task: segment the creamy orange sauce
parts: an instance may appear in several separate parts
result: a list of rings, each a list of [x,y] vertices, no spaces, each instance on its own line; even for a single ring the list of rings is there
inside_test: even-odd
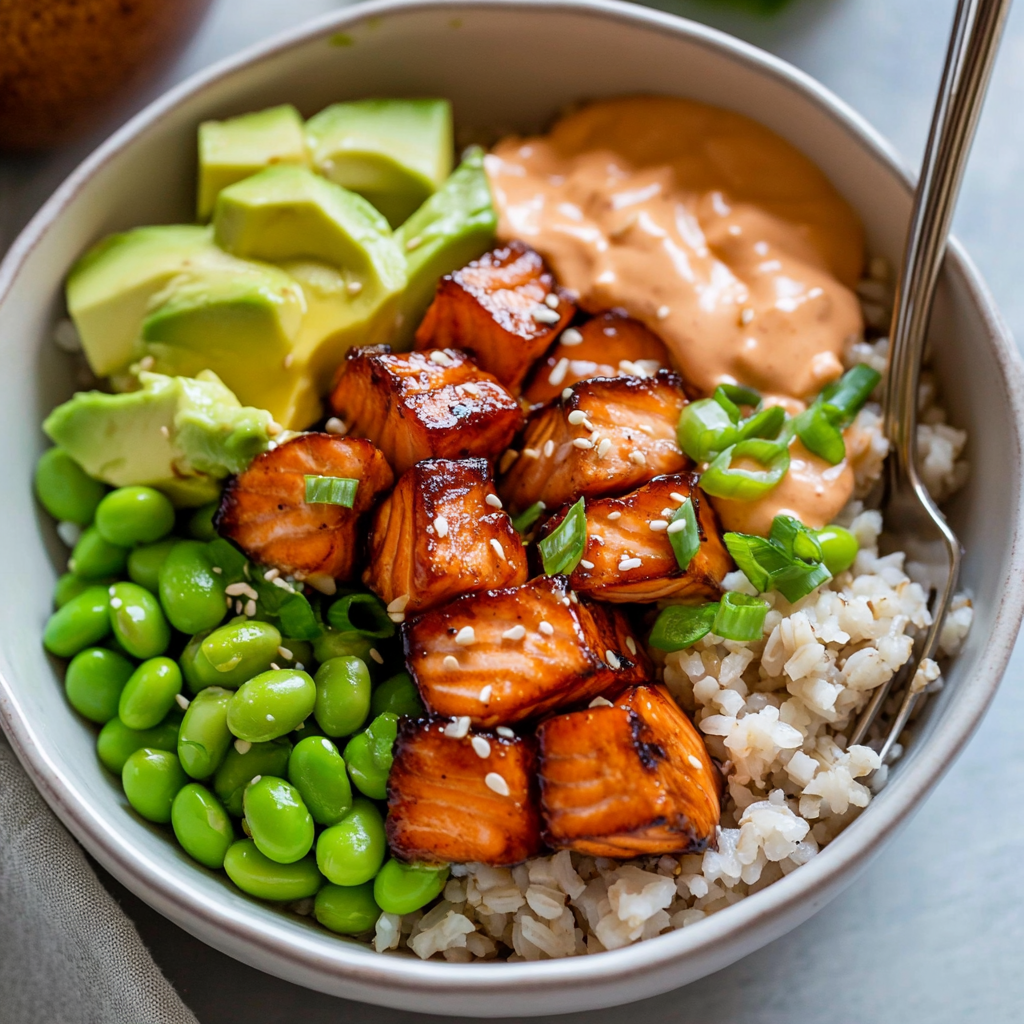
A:
[[[706,395],[722,382],[746,383],[768,394],[806,400],[842,373],[841,355],[846,337],[862,332],[862,320],[853,288],[861,272],[864,255],[863,232],[855,214],[808,158],[766,128],[735,113],[686,100],[663,97],[634,97],[598,102],[560,120],[546,137],[502,140],[485,160],[499,217],[499,237],[524,239],[547,259],[561,284],[575,292],[584,309],[595,312],[620,306],[663,338],[689,384]]]

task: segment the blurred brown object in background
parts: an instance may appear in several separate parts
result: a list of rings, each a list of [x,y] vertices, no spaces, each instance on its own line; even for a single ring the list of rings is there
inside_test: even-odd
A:
[[[0,150],[31,151],[66,142],[86,132],[114,109],[127,92],[152,79],[178,53],[196,29],[211,0],[0,0]]]

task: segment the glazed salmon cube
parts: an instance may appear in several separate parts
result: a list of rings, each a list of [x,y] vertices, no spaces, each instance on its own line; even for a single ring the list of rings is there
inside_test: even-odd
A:
[[[720,777],[695,727],[662,686],[636,686],[610,706],[594,707],[551,718],[539,726],[541,802],[545,842],[553,848],[574,850],[587,855],[623,858],[702,851],[714,843],[720,816]]]
[[[497,486],[510,510],[516,513],[539,501],[552,510],[583,495],[589,498],[626,493],[656,476],[683,471],[690,463],[676,444],[676,424],[686,402],[678,375],[663,370],[650,377],[593,378],[572,385],[566,397],[550,403],[532,416],[523,437],[522,450]]]
[[[537,854],[541,848],[539,811],[537,806],[535,738],[531,737],[504,737],[488,732],[469,733],[463,723],[429,719],[402,719],[388,781],[387,837],[392,854],[404,860],[433,863],[478,862],[493,865],[513,865]]]
[[[362,580],[387,604],[393,607],[393,618],[434,607],[465,593],[523,584],[527,578],[527,559],[523,544],[496,494],[488,462],[483,459],[449,460],[425,460],[408,469],[375,512],[370,536],[369,563]]]
[[[234,542],[255,562],[316,583],[321,579],[349,580],[355,575],[357,555],[363,555],[358,543],[360,518],[373,506],[378,496],[392,485],[394,476],[383,454],[370,441],[321,433],[301,434],[256,457],[245,471],[232,479],[225,489],[214,521],[217,531]],[[322,503],[306,503],[306,475],[354,479],[358,481],[353,507]]]
[[[651,663],[619,610],[576,597],[564,576],[540,577],[520,587],[487,591],[465,596],[407,622],[402,626],[406,663],[428,709],[439,715],[468,718],[475,726],[490,727],[536,717],[549,710],[585,702],[598,695],[618,693],[623,687],[651,678]]]
[[[614,311],[602,314],[573,329],[564,331],[545,359],[537,365],[523,396],[530,404],[544,404],[558,397],[566,387],[591,377],[651,376],[660,369],[670,369],[672,364],[668,351],[662,341],[642,323]]]
[[[455,348],[469,352],[479,365],[516,393],[535,360],[539,358],[573,317],[576,307],[556,285],[539,254],[518,240],[494,250],[441,280],[435,297],[415,335],[416,349]]]
[[[696,473],[658,477],[622,498],[590,499],[585,505],[588,538],[582,559],[570,576],[570,585],[578,591],[608,602],[653,602],[667,597],[718,600],[722,578],[735,567],[723,543],[719,522],[709,499],[699,490]],[[669,521],[687,497],[693,503],[701,544],[686,570],[680,568],[671,542]],[[564,516],[564,509],[544,523],[542,535],[556,528]]]
[[[522,413],[518,403],[492,375],[483,371],[462,352],[444,349],[427,352],[391,353],[388,345],[351,349],[330,399],[336,416],[342,418],[350,435],[369,438],[380,448],[398,475],[420,460],[431,458],[492,457],[503,450],[522,425]]]

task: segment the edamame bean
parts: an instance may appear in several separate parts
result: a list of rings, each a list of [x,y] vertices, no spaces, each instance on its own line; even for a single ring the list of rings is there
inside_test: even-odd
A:
[[[333,658],[345,656],[353,656],[365,662],[370,658],[369,652],[379,641],[353,633],[341,633],[328,629],[320,637],[313,641],[314,656],[318,662],[323,663]]]
[[[376,806],[366,799],[357,798],[348,814],[339,823],[324,830],[317,841],[316,854],[317,865],[328,880],[338,885],[352,886],[361,884],[373,878],[383,862],[387,849],[383,819]]]
[[[241,618],[213,630],[201,643],[190,670],[203,685],[217,685],[233,689],[268,669],[271,663],[277,660],[281,637],[279,631],[269,623]]]
[[[136,668],[121,691],[117,714],[124,724],[130,728],[138,730],[151,728],[160,723],[175,704],[175,697],[181,692],[182,678],[177,662],[165,657],[157,657],[144,662]]]
[[[173,752],[176,748],[178,735],[179,723],[177,719],[170,717],[154,728],[145,730],[131,730],[118,718],[113,718],[104,725],[97,738],[97,754],[101,762],[109,771],[120,776],[128,757],[137,750],[146,747]]]
[[[96,581],[86,580],[69,572],[59,577],[54,587],[54,608],[60,609],[71,600],[92,586],[104,585],[109,586],[115,580]]]
[[[171,809],[171,824],[178,842],[191,857],[208,868],[215,870],[223,867],[226,852],[235,840],[234,828],[226,811],[213,794],[205,787],[193,782],[185,785],[174,798]]]
[[[214,777],[214,791],[230,813],[237,817],[242,817],[244,789],[255,776],[266,775],[281,777],[285,775],[292,747],[290,740],[283,738],[264,743],[254,743],[243,753],[238,749],[245,744],[233,744],[229,746],[225,757]]]
[[[147,659],[163,654],[170,642],[170,629],[163,612],[156,597],[143,587],[131,582],[122,582],[109,587],[109,609],[110,623],[114,634],[126,650],[136,658]]]
[[[316,688],[312,678],[307,673],[291,669],[279,669],[261,673],[242,685],[235,693],[228,707],[228,727],[236,737],[251,742],[263,742],[285,735],[304,722],[313,709],[316,698]]]
[[[108,587],[91,586],[66,603],[48,619],[43,636],[44,648],[58,657],[68,658],[103,639],[111,630]]]
[[[823,563],[834,576],[850,568],[854,563],[859,547],[856,537],[848,530],[842,527],[834,525],[829,525],[820,530],[813,531],[821,547]]]
[[[449,873],[448,865],[407,864],[391,858],[376,875],[373,888],[375,901],[385,912],[403,915],[420,909],[442,892]]]
[[[260,899],[285,902],[314,896],[324,881],[311,854],[291,864],[280,864],[262,854],[251,839],[236,841],[228,850],[224,859],[224,871],[241,891]]]
[[[309,736],[299,741],[292,751],[288,765],[288,778],[300,794],[315,822],[320,825],[329,826],[341,821],[351,808],[353,800],[351,786],[344,761],[334,743],[325,737]]]
[[[65,691],[70,704],[82,715],[92,721],[102,725],[118,716],[118,701],[126,684],[133,673],[133,664],[117,653],[104,648],[92,647],[77,653],[68,666],[65,678]]]
[[[174,527],[175,515],[173,505],[165,495],[151,487],[134,485],[119,488],[107,494],[96,509],[95,522],[96,528],[108,542],[129,548],[135,545],[152,543],[166,536]]]
[[[337,737],[351,735],[363,725],[369,712],[371,697],[371,680],[366,664],[358,658],[349,655],[329,659],[320,665],[315,677],[316,689],[315,712],[317,723],[327,736]]]
[[[130,579],[154,594],[159,594],[159,571],[170,552],[177,542],[176,538],[170,537],[152,544],[144,545],[134,548],[128,556],[127,571]]]
[[[143,817],[160,825],[170,822],[173,801],[178,792],[189,781],[174,752],[145,747],[132,753],[126,761],[122,773],[122,783],[125,794],[130,804]]]
[[[386,712],[374,719],[365,731],[354,736],[345,747],[343,757],[353,782],[360,792],[373,799],[382,800],[387,797],[387,781],[392,763],[392,752],[397,733],[397,718],[395,714]]]
[[[190,536],[198,540],[206,542],[215,540],[218,536],[217,532],[213,524],[213,518],[219,508],[220,501],[218,500],[199,507],[189,519],[187,528]]]
[[[315,897],[314,915],[320,924],[335,933],[349,935],[357,935],[373,929],[381,911],[374,899],[372,883],[368,882],[358,886],[340,886],[329,883],[323,886]]]
[[[400,672],[379,685],[372,693],[370,708],[370,714],[375,717],[387,712],[400,716],[419,717],[425,713],[425,709],[417,689],[408,672]]]
[[[281,777],[261,776],[258,781],[252,783],[244,790],[243,803],[244,817],[257,848],[273,861],[284,864],[292,863],[304,857],[312,847],[314,838],[314,825],[313,820],[297,789]]]
[[[171,624],[180,631],[193,634],[216,627],[225,616],[225,585],[221,577],[212,571],[212,563],[205,544],[194,539],[177,542],[159,570],[159,594],[162,605]]]
[[[90,478],[76,461],[63,449],[54,446],[43,453],[37,464],[34,478],[36,495],[47,512],[59,521],[69,521],[85,527],[92,522],[97,508],[106,492],[106,487],[100,482]]]
[[[102,537],[95,526],[90,526],[81,535],[74,547],[68,562],[69,570],[84,579],[95,580],[110,576],[120,576],[126,567],[129,552],[127,548],[110,543]]]
[[[180,727],[177,748],[178,757],[187,774],[196,779],[205,779],[216,771],[223,761],[233,738],[227,726],[227,709],[234,692],[220,687],[210,687],[202,690],[191,701]]]

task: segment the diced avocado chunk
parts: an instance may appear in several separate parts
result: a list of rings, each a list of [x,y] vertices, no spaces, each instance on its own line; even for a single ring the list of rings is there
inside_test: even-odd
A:
[[[291,105],[283,105],[244,115],[222,121],[209,121],[201,124],[198,131],[199,173],[197,208],[199,220],[206,220],[212,213],[217,196],[222,189],[273,164],[308,165],[303,121],[297,110]]]
[[[152,297],[189,266],[217,254],[210,229],[185,225],[143,227],[109,236],[94,246],[74,264],[69,275],[66,288],[67,307],[80,335],[85,354],[94,373],[102,377],[121,371],[141,355],[139,327]]]
[[[53,411],[43,424],[45,433],[72,456],[90,476],[118,487],[140,483],[158,488],[179,506],[196,507],[215,499],[219,492],[218,480],[243,470],[255,456],[267,448],[272,419],[265,410],[242,406],[236,397],[213,373],[205,372],[193,379],[144,372],[139,375],[141,390],[119,394],[80,392]]]
[[[449,101],[432,99],[404,100],[378,99],[333,104],[306,122],[306,139],[314,168],[330,180],[364,196],[397,228],[441,185],[451,172],[453,155],[452,115]]]
[[[484,151],[479,147],[473,147],[464,154],[462,162],[446,181],[395,233],[395,239],[406,255],[408,282],[401,301],[401,320],[395,346],[410,345],[414,332],[433,298],[439,278],[462,267],[485,252],[493,244],[497,219],[483,163]]]

